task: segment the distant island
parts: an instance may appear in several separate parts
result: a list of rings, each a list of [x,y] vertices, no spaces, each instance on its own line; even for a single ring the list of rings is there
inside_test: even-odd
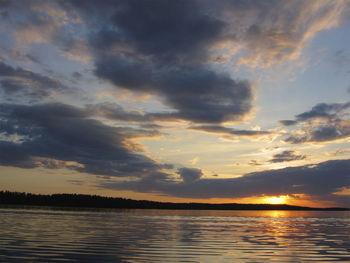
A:
[[[106,197],[95,195],[73,194],[54,194],[48,195],[6,191],[0,191],[0,207],[15,205],[36,206],[70,207],[87,208],[99,208],[122,209],[156,209],[201,210],[291,210],[336,211],[350,211],[349,208],[334,207],[328,208],[317,208],[297,206],[282,204],[249,204],[227,203],[220,204],[198,203],[183,203],[161,202],[142,200],[137,200],[121,198]]]

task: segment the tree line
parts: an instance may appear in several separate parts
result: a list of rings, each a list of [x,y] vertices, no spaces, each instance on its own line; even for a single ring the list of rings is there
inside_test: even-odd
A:
[[[226,204],[190,203],[181,203],[161,202],[142,200],[136,200],[123,198],[107,197],[96,195],[74,194],[51,194],[47,195],[43,194],[35,194],[22,192],[0,191],[0,205],[19,205],[42,206],[69,207],[96,208],[134,209],[173,209],[208,210],[348,210],[343,208],[328,208],[322,209],[296,206],[281,204],[242,204],[234,203]]]

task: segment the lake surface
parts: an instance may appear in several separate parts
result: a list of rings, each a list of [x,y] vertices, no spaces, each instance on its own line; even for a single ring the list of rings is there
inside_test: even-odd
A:
[[[8,209],[0,209],[0,262],[192,262],[337,262],[350,262],[350,212],[278,211],[185,211],[163,210],[138,210],[97,212]]]

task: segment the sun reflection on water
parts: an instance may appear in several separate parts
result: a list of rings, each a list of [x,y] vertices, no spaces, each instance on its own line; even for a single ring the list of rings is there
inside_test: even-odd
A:
[[[288,213],[288,211],[283,211],[279,210],[277,211],[267,211],[270,215],[270,217],[277,218],[286,217]]]

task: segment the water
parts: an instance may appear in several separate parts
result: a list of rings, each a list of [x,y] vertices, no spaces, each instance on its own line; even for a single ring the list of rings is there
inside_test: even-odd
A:
[[[315,212],[293,211],[197,211],[139,210],[104,212],[61,211],[39,210],[0,209],[0,262],[192,262],[350,262],[350,212]]]

